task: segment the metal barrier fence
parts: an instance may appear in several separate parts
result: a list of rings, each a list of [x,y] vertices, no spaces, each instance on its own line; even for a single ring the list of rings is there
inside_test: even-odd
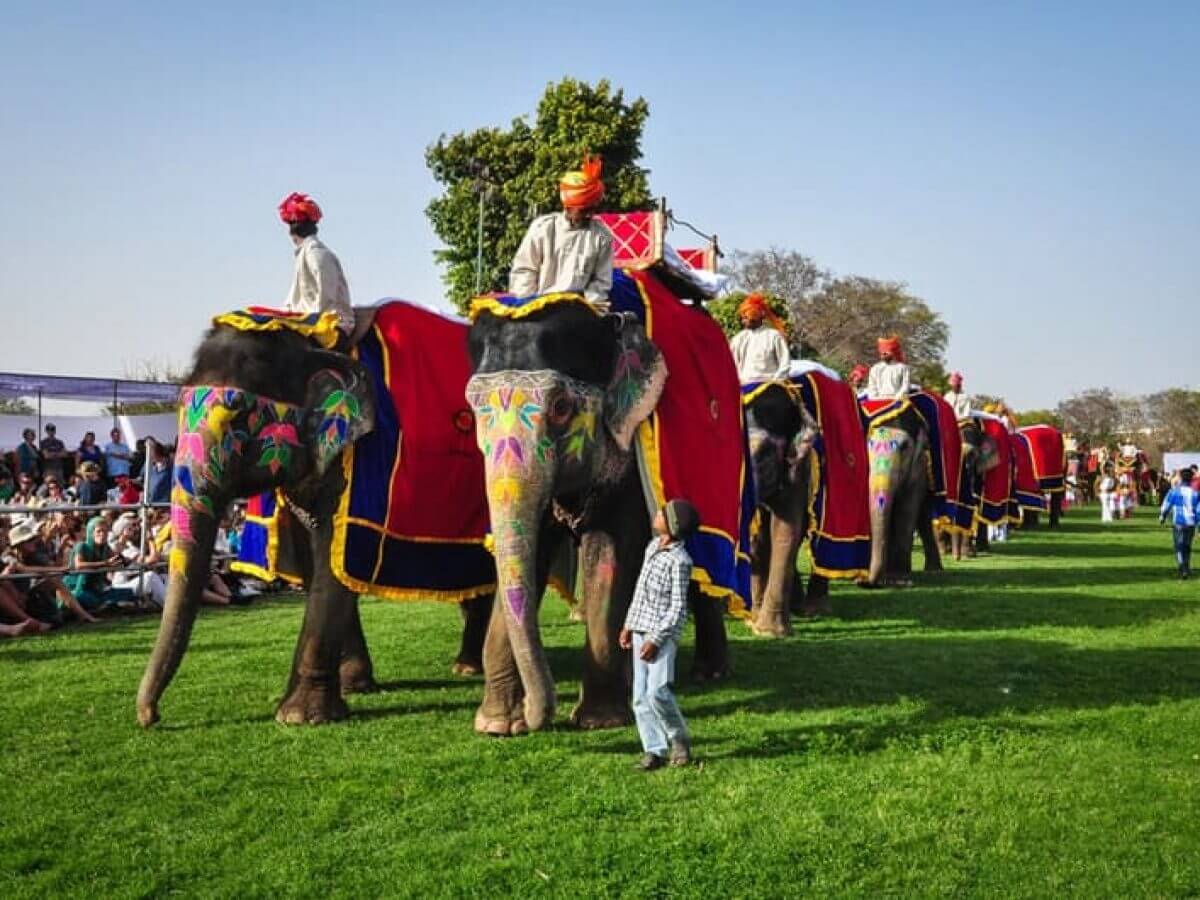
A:
[[[61,504],[0,506],[0,516],[35,519],[58,513],[100,513],[114,511],[118,513],[134,511],[139,512],[138,562],[92,567],[85,570],[74,568],[70,563],[53,567],[53,572],[0,574],[0,581],[7,581],[85,573],[90,574],[137,573],[139,589],[144,589],[144,577],[146,573],[166,570],[166,561],[151,564],[146,562],[152,542],[149,525],[151,510],[170,509],[170,503],[148,501],[144,499],[137,504]],[[236,554],[214,553],[212,557],[214,562],[236,559]],[[231,505],[231,510],[245,504],[242,500]]]

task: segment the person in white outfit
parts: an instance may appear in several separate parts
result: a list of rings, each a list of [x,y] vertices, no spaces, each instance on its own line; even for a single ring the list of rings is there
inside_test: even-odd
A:
[[[321,209],[310,196],[293,192],[279,204],[280,219],[287,225],[294,247],[295,261],[292,284],[283,308],[306,314],[331,312],[337,316],[339,329],[347,335],[354,331],[355,315],[351,304],[348,284],[338,257],[317,238],[318,223],[322,217]]]
[[[731,340],[731,349],[741,384],[748,384],[766,381],[781,381],[790,378],[791,354],[784,334],[786,326],[770,308],[763,296],[756,292],[747,296],[737,310],[744,328]]]
[[[871,369],[868,376],[867,397],[872,400],[893,399],[901,399],[908,396],[911,386],[910,370],[906,363],[899,338],[894,336],[876,340],[880,359]]]

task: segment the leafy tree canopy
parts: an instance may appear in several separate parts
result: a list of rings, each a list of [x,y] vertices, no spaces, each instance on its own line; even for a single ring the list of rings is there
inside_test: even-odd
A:
[[[515,118],[508,127],[486,127],[441,137],[426,150],[426,164],[444,192],[429,203],[425,212],[444,247],[434,254],[445,267],[444,278],[452,302],[461,310],[476,293],[476,259],[481,195],[484,209],[480,290],[484,292],[505,289],[511,261],[533,217],[559,208],[558,183],[564,172],[578,168],[586,151],[601,155],[606,193],[602,208],[607,211],[626,211],[651,208],[648,171],[640,166],[642,134],[650,111],[645,99],[626,100],[624,92],[603,79],[594,85],[568,77],[546,88],[532,122],[526,117]]]

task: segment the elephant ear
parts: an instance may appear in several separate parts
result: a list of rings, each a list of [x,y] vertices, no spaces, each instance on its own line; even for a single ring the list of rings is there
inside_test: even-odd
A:
[[[323,475],[346,447],[373,430],[375,414],[374,397],[366,371],[348,358],[338,358],[335,364],[318,370],[309,378],[306,391],[306,420],[308,436],[318,474]]]
[[[613,376],[605,394],[604,413],[606,427],[622,451],[630,450],[637,427],[650,416],[661,397],[668,373],[661,351],[651,342],[642,326],[631,314],[620,314],[612,317],[613,326],[617,333],[617,348]]]

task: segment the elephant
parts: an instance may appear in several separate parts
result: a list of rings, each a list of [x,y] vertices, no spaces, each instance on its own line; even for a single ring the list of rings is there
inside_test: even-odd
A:
[[[586,643],[581,695],[569,718],[582,728],[616,727],[630,722],[630,660],[617,641],[651,533],[651,520],[634,447],[635,430],[653,412],[668,376],[662,356],[633,315],[600,315],[582,302],[552,303],[519,318],[501,317],[487,310],[477,313],[468,336],[473,373],[466,397],[475,414],[478,443],[485,459],[485,473],[497,571],[497,599],[484,646],[485,693],[473,723],[477,732],[499,736],[542,730],[553,722],[556,704],[555,686],[539,631],[538,614],[551,563],[564,541],[577,540],[582,577]],[[721,610],[716,603],[698,599],[693,588],[692,605],[696,623],[696,673],[717,677],[728,671],[728,652]]]
[[[137,695],[137,715],[142,727],[159,721],[159,701],[185,654],[203,586],[207,580],[218,518],[234,499],[283,488],[280,553],[291,554],[309,595],[285,693],[275,712],[279,722],[317,724],[346,718],[350,714],[342,694],[369,691],[376,687],[355,593],[341,584],[330,569],[333,520],[345,483],[342,455],[347,446],[373,430],[376,402],[366,370],[350,356],[321,349],[295,332],[242,331],[218,324],[203,337],[180,395],[180,432],[172,494],[172,536],[167,597],[158,635]],[[492,597],[465,602],[463,643],[456,666],[463,671],[479,670]],[[371,309],[360,310],[363,321],[371,319]]]
[[[873,587],[889,584],[908,587],[911,583],[911,559],[914,533],[919,531],[925,554],[925,572],[942,571],[941,557],[933,531],[931,508],[931,485],[927,461],[930,445],[925,423],[915,409],[907,408],[897,416],[881,424],[868,426],[867,446],[870,471],[871,559],[868,578],[863,585]]]
[[[827,611],[829,583],[826,577],[815,573],[810,577],[807,593],[796,566],[798,551],[809,528],[809,498],[812,469],[808,458],[820,428],[802,403],[782,385],[771,384],[756,395],[746,407],[750,450],[758,496],[760,524],[752,549],[752,630],[758,635],[779,637],[791,633],[791,614]]]
[[[964,479],[969,479],[969,484],[971,495],[977,498],[982,495],[985,473],[999,462],[995,440],[984,432],[974,420],[968,418],[959,421],[959,429],[962,439],[961,471]],[[956,530],[948,532],[949,550],[956,561],[972,557],[975,551],[971,545],[971,534]],[[982,550],[986,545],[986,524],[982,528]],[[977,529],[973,528],[978,543],[979,539]]]

